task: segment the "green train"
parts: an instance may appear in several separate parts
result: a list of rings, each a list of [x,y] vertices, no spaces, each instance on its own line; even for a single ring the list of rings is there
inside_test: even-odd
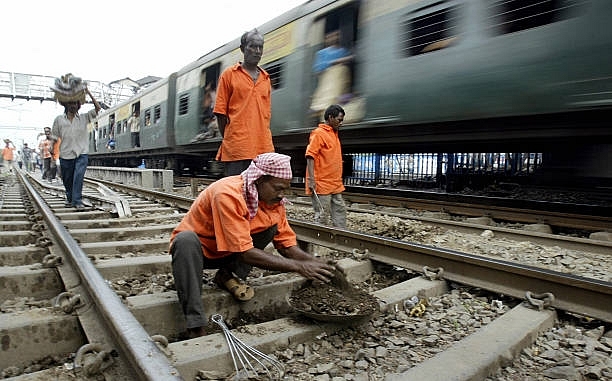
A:
[[[304,152],[309,133],[319,120],[322,104],[341,103],[347,112],[340,135],[344,154],[374,153],[379,154],[477,152],[539,152],[546,158],[547,176],[612,182],[612,27],[612,0],[311,0],[258,27],[266,40],[261,65],[272,76],[272,130],[276,151],[291,155],[296,177],[305,170]],[[205,117],[220,71],[242,59],[238,37],[141,91],[127,101],[102,112],[90,131],[90,165],[136,167],[144,160],[147,168],[162,168],[194,174],[220,174],[220,165],[214,159],[221,140]],[[316,74],[313,68],[315,53],[326,46],[326,37],[335,34],[339,44],[351,53],[347,62]],[[140,147],[132,147],[127,120],[134,110],[140,113]]]

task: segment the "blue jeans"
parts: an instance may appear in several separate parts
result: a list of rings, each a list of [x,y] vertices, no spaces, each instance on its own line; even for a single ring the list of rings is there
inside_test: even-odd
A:
[[[83,154],[74,159],[64,159],[60,158],[60,164],[62,179],[66,192],[66,201],[75,206],[83,204],[82,199],[82,193],[84,177],[88,163],[88,154]]]

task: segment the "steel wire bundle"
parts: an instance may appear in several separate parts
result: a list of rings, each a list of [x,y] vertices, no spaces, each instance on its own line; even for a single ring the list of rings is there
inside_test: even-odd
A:
[[[219,314],[215,314],[211,316],[211,320],[221,327],[226,338],[236,373],[234,379],[236,380],[253,378],[258,379],[258,371],[256,368],[257,364],[262,367],[265,372],[271,380],[280,380],[284,374],[284,367],[282,363],[274,358],[265,354],[258,350],[248,345],[236,337],[225,324],[223,317]],[[270,368],[265,364],[268,363]]]

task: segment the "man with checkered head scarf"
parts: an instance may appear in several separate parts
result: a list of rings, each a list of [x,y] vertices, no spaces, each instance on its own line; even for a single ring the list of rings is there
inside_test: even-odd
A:
[[[170,251],[172,258],[173,273],[179,301],[186,320],[187,337],[203,336],[207,321],[201,301],[202,279],[202,269],[218,269],[213,281],[221,288],[228,291],[237,301],[249,301],[254,295],[254,290],[246,282],[246,278],[253,266],[268,270],[298,273],[308,279],[329,282],[333,274],[334,266],[313,256],[299,248],[296,236],[286,218],[284,193],[289,190],[292,176],[289,156],[276,153],[265,153],[257,156],[246,170],[239,175],[230,176],[215,182],[202,191],[180,223],[171,234]],[[263,250],[271,241],[280,255],[268,253]]]

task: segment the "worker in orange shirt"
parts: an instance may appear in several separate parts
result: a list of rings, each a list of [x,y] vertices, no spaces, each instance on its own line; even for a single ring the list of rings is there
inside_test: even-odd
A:
[[[2,152],[3,164],[3,171],[5,171],[9,173],[13,171],[13,164],[15,156],[14,154],[15,148],[13,144],[9,139],[5,139],[5,146]]]
[[[252,159],[259,154],[274,151],[270,127],[271,111],[271,82],[269,74],[262,68],[258,66],[263,53],[264,37],[255,29],[242,35],[240,48],[244,56],[244,60],[223,71],[219,79],[215,104],[213,111],[216,117],[218,128],[223,139],[216,158],[224,163],[226,176],[238,175],[249,166]]]
[[[43,161],[43,166],[42,179],[51,182],[55,179],[56,173],[56,168],[55,164],[52,165],[53,160],[52,155],[54,141],[51,134],[51,127],[44,127],[44,139],[41,140],[39,144],[39,152],[42,157]]]
[[[324,113],[325,123],[321,123],[310,133],[309,140],[305,155],[307,162],[306,187],[306,194],[310,194],[315,214],[315,222],[328,225],[330,217],[334,227],[346,228],[346,207],[341,193],[345,190],[342,178],[342,152],[338,132],[346,114],[341,106],[335,104],[328,107]]]
[[[297,244],[296,234],[289,225],[286,215],[284,194],[290,189],[291,172],[290,157],[276,153],[266,153],[257,156],[248,168],[239,175],[226,177],[213,183],[200,193],[188,212],[171,234],[170,249],[175,284],[180,304],[186,320],[187,337],[191,338],[203,335],[207,319],[204,312],[201,298],[203,269],[218,269],[214,278],[215,283],[239,301],[249,301],[254,295],[254,291],[245,281],[253,266],[268,270],[287,272],[296,272],[308,279],[328,282],[333,275],[334,266],[302,250]],[[263,250],[271,241],[280,255],[270,254]]]
[[[59,156],[60,152],[61,138],[50,134],[52,140],[52,144],[50,150],[51,157],[50,164],[50,170],[53,171],[53,175],[52,179],[56,178],[60,179],[62,178],[61,169],[59,165]]]

